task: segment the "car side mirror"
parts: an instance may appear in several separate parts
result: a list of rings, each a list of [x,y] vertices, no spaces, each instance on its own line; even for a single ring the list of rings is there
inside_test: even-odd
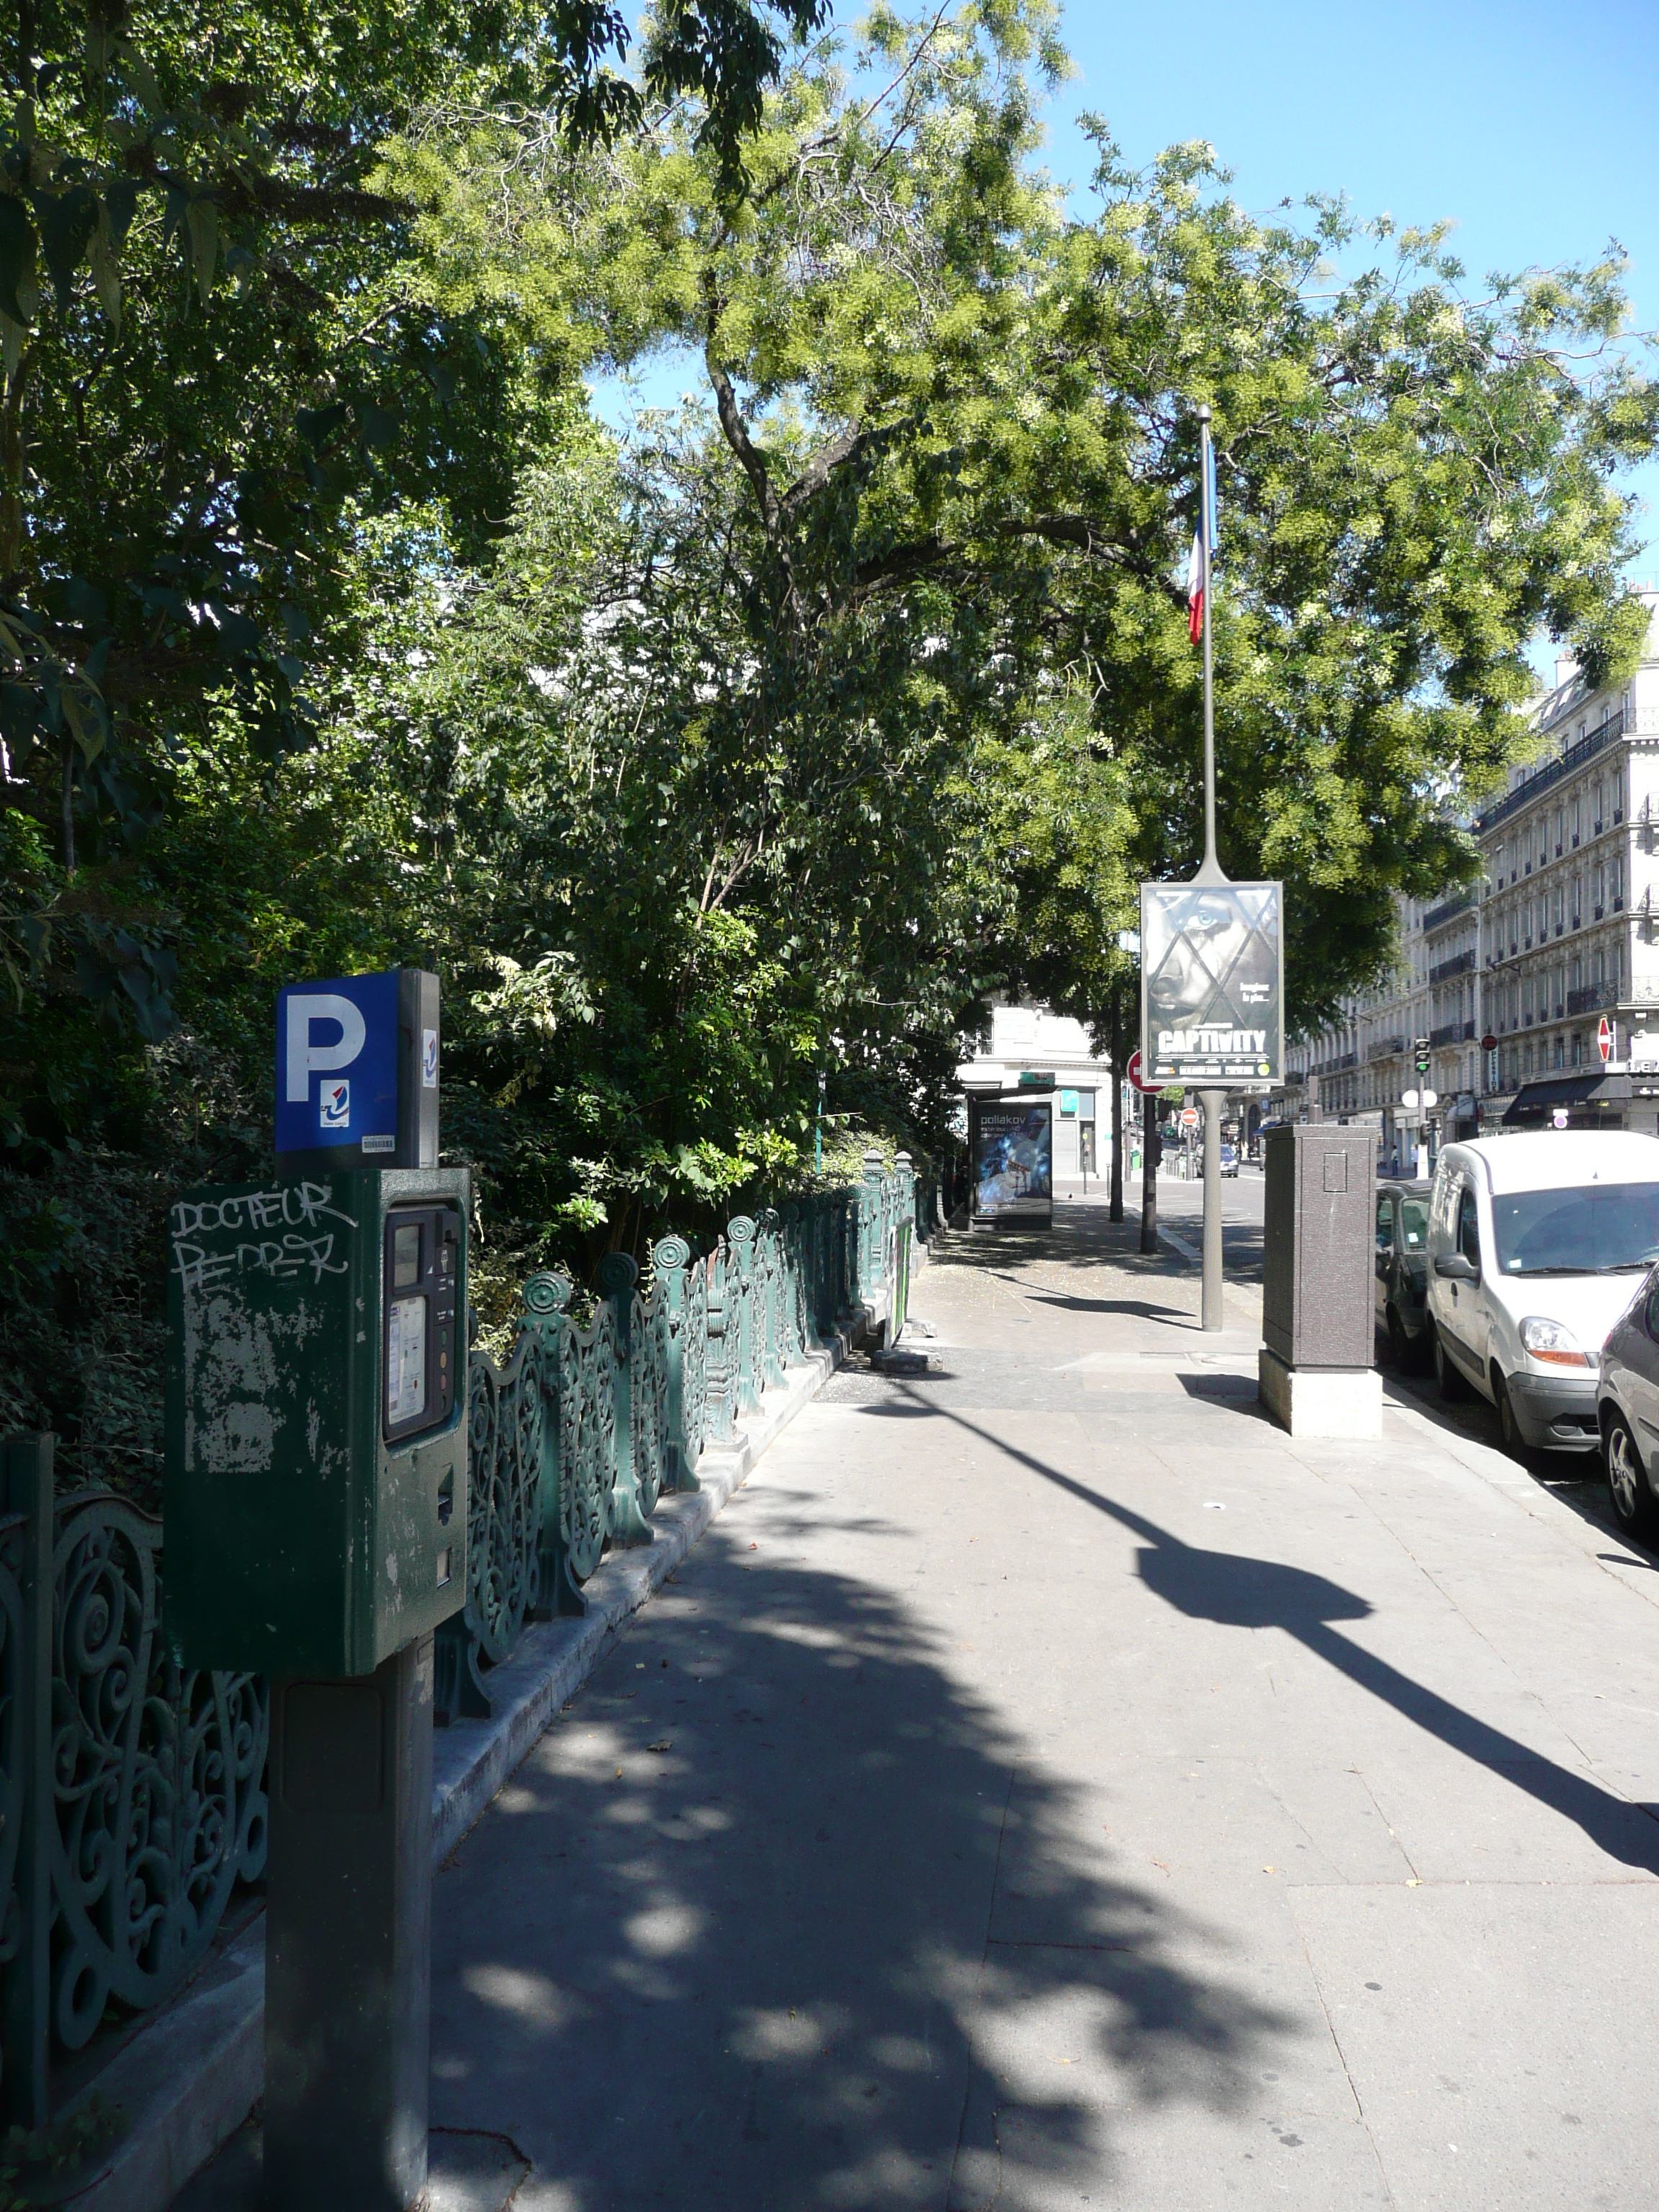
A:
[[[1436,1274],[1442,1279],[1457,1281],[1479,1281],[1479,1269],[1460,1251],[1437,1255],[1434,1264]]]

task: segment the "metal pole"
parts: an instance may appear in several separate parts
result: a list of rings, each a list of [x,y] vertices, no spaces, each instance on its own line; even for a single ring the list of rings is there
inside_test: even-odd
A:
[[[1109,1220],[1120,1224],[1124,1218],[1122,1163],[1123,1137],[1122,1097],[1124,1080],[1122,1060],[1122,1012],[1120,991],[1115,984],[1112,994],[1110,1050],[1112,1077],[1112,1108],[1109,1127],[1112,1151],[1109,1188]],[[1096,1098],[1097,1129],[1098,1126],[1098,1097]]]
[[[1223,1270],[1220,1161],[1220,1126],[1224,1099],[1221,1091],[1208,1088],[1201,1093],[1205,1119],[1202,1325],[1204,1331],[1219,1331],[1225,1326],[1223,1308]]]
[[[1211,410],[1201,404],[1197,412],[1200,437],[1200,557],[1201,561],[1204,765],[1205,859],[1196,881],[1223,881],[1216,850],[1216,797],[1212,677],[1212,537],[1214,520],[1210,511]]]
[[[821,1070],[817,1076],[817,1103],[815,1119],[815,1173],[821,1177],[823,1170],[822,1121],[827,1079],[825,1072]]]
[[[1155,1093],[1142,1093],[1143,1150],[1141,1221],[1139,1249],[1142,1255],[1154,1255],[1158,1249],[1157,1148],[1158,1141]]]
[[[1200,443],[1200,469],[1201,616],[1203,694],[1205,856],[1194,882],[1219,884],[1228,880],[1219,865],[1216,844],[1216,772],[1213,702],[1212,549],[1213,522],[1210,497],[1211,459],[1211,410],[1206,404],[1197,409]],[[1208,1333],[1224,1328],[1220,1158],[1222,1093],[1207,1088],[1201,1094],[1204,1114],[1204,1181],[1202,1328]]]

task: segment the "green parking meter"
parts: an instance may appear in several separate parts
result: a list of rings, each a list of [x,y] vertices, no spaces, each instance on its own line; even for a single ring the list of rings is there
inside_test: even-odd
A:
[[[467,1500],[464,1395],[467,1176],[459,1171],[360,1169],[345,1174],[192,1191],[171,1208],[169,1285],[172,1365],[166,1506],[168,1633],[183,1664],[290,1674],[363,1675],[447,1619],[461,1602]]]
[[[406,2212],[426,2189],[429,2003],[433,1631],[465,1601],[467,1508],[466,1330],[468,1176],[437,1167],[437,1012],[434,979],[398,971],[286,989],[278,999],[277,1173],[268,1181],[185,1193],[170,1210],[166,1625],[182,1665],[262,1671],[271,1678],[264,2172],[266,2202],[278,2212]]]

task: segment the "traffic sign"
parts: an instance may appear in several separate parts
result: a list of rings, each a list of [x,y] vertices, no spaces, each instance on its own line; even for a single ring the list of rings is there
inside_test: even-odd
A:
[[[1611,1026],[1607,1017],[1603,1015],[1598,1023],[1597,1037],[1597,1047],[1601,1059],[1604,1065],[1611,1060],[1613,1050],[1613,1035]]]
[[[1190,1131],[1199,1127],[1200,1117],[1199,1110],[1195,1106],[1187,1105],[1182,1110],[1179,1116],[1179,1126],[1184,1130]]]
[[[1132,1054],[1127,1064],[1127,1075],[1130,1085],[1143,1095],[1156,1096],[1164,1086],[1156,1083],[1149,1083],[1142,1081],[1142,1054],[1138,1048]]]

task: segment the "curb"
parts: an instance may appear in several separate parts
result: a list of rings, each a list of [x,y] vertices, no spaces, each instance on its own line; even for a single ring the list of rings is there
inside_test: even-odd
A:
[[[872,1305],[860,1306],[829,1345],[789,1370],[784,1385],[767,1392],[747,1426],[730,1445],[705,1449],[697,1466],[698,1490],[665,1497],[658,1507],[650,1542],[608,1553],[585,1588],[586,1615],[534,1625],[490,1680],[495,1708],[489,1719],[458,1721],[434,1734],[433,1856],[434,1868],[448,1856],[604,1656],[611,1640],[678,1566],[777,1436],[817,1395],[854,1346],[886,1320],[886,1292]],[[133,2124],[85,2187],[60,2201],[67,2212],[161,2212],[247,2117],[264,2089],[264,1919],[263,1911],[172,2004],[157,2013],[56,2118],[65,2122],[93,2103],[133,2115]],[[927,1252],[913,1247],[913,1267]]]

